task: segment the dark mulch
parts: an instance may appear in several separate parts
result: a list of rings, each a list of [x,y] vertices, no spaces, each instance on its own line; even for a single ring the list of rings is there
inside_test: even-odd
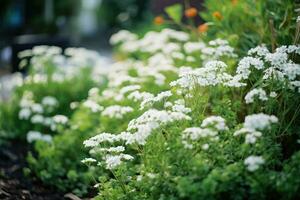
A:
[[[28,145],[23,142],[17,141],[13,141],[8,144],[0,146],[0,200],[20,200],[18,199],[26,200],[55,200],[66,199],[63,194],[48,186],[43,185],[41,182],[34,178],[29,178],[24,176],[23,172],[23,168],[26,167],[26,155],[29,149]],[[76,196],[72,197],[69,193],[67,199],[76,199]]]

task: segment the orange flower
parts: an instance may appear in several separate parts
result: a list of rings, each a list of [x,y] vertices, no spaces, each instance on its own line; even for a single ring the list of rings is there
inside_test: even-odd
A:
[[[185,10],[185,16],[188,18],[193,18],[197,16],[198,12],[196,8],[192,7]]]
[[[238,0],[231,0],[232,4],[235,5],[238,3]]]
[[[214,17],[218,20],[222,20],[223,17],[219,11],[214,11],[216,12],[213,12],[212,16],[213,14],[213,18]]]
[[[158,16],[154,18],[154,23],[157,25],[162,25],[164,22],[164,18],[162,16]]]
[[[204,33],[207,32],[208,28],[208,25],[206,24],[202,24],[198,26],[198,30],[200,33]]]

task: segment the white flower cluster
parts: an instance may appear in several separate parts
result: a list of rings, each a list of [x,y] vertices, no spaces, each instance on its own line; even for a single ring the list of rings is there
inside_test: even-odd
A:
[[[127,96],[128,98],[129,99],[130,99],[136,102],[139,101],[143,101],[147,99],[151,99],[155,97],[154,96],[153,94],[148,92],[143,92],[135,91],[131,93]]]
[[[41,134],[40,132],[36,131],[29,131],[27,134],[27,140],[30,144],[31,143],[38,140],[44,141],[50,143],[52,142],[52,136],[47,134]]]
[[[126,106],[113,105],[108,107],[107,107],[102,111],[101,115],[104,116],[111,118],[122,119],[125,115],[134,111],[132,107]]]
[[[97,103],[100,99],[99,90],[98,88],[91,88],[88,93],[88,97],[82,104],[82,106],[87,108],[90,109],[91,112],[96,113],[97,113],[103,110],[105,108]],[[72,102],[70,106],[76,107]]]
[[[271,124],[276,123],[278,122],[278,118],[273,115],[268,115],[261,113],[258,114],[255,114],[249,115],[245,117],[245,121],[242,129],[238,130],[234,133],[234,136],[238,136],[242,134],[246,134],[245,141],[245,143],[250,144],[252,144],[256,142],[258,138],[262,136],[262,132],[259,132],[267,128],[270,128]]]
[[[289,54],[294,53],[300,55],[300,46],[291,45],[289,46],[282,46],[276,49],[274,53],[270,53],[265,46],[259,46],[248,51],[248,56],[242,59],[239,63],[236,72],[236,76],[240,79],[247,80],[252,72],[250,68],[252,67],[261,73],[265,82],[269,80],[274,80],[281,81],[284,83],[288,82],[288,86],[292,89],[297,89],[300,93],[300,85],[298,80],[300,73],[300,65],[295,63],[289,58]]]
[[[90,164],[96,162],[97,162],[97,160],[93,158],[86,158],[81,161],[81,162],[85,164]]]
[[[52,107],[56,107],[58,104],[58,102],[56,98],[51,96],[47,96],[43,98],[41,103],[43,104],[41,105]]]
[[[194,147],[193,142],[198,141],[200,140],[198,139],[207,139],[203,141],[215,141],[219,140],[218,132],[223,131],[229,130],[228,129],[227,125],[226,127],[225,119],[219,116],[210,116],[202,121],[201,128],[199,127],[194,127],[186,128],[183,132],[182,138],[182,142],[185,148],[187,148],[191,149]],[[207,150],[209,148],[209,144],[206,143],[201,145],[203,150]]]
[[[136,98],[136,102],[145,99],[146,97],[150,97],[148,93],[143,92],[139,91],[140,89],[140,84],[148,81],[154,78],[154,82],[158,85],[162,85],[165,84],[166,77],[160,72],[165,71],[176,71],[174,66],[170,65],[164,65],[160,64],[166,59],[158,59],[158,64],[152,66],[146,64],[139,61],[135,61],[129,60],[121,62],[114,64],[108,74],[108,89],[104,90],[101,96],[101,100],[107,100],[112,99],[116,101],[120,101],[129,96],[132,98]],[[137,74],[137,76],[134,76],[128,72],[131,71],[135,71]],[[135,93],[131,95],[131,93]]]
[[[266,92],[261,88],[256,88],[252,90],[246,94],[245,99],[246,104],[249,104],[254,102],[255,97],[259,97],[257,98],[262,101],[267,101],[268,99]]]
[[[160,32],[156,32],[152,31],[148,32],[144,37],[138,40],[128,40],[124,41],[121,45],[121,49],[125,52],[133,52],[140,51],[149,53],[153,53],[161,51],[164,52],[169,53],[176,50],[180,50],[177,43],[173,43],[174,40],[178,42],[184,42],[189,40],[189,36],[187,33],[170,29],[165,29]],[[117,35],[119,35],[118,32]],[[129,33],[126,34],[129,35]]]
[[[229,47],[228,41],[220,39],[216,39],[209,42],[207,46],[204,42],[189,42],[184,45],[184,49],[187,53],[191,53],[195,52],[200,53],[202,61],[203,60],[213,60],[218,59],[224,56],[230,57],[234,57],[238,56],[234,53],[234,49],[230,46]]]
[[[226,73],[227,66],[224,62],[218,61],[210,61],[205,64],[205,66],[201,68],[197,68],[193,70],[185,67],[183,71],[182,69],[179,75],[181,77],[177,80],[170,83],[171,86],[178,86],[184,89],[192,89],[195,85],[206,86],[215,86],[219,84],[221,84],[225,86],[240,87],[244,85],[238,81],[241,80],[234,77],[230,75],[231,74]]]
[[[128,132],[123,132],[119,134],[102,133],[91,138],[85,141],[84,142],[85,147],[92,147],[94,152],[104,151],[110,153],[115,153],[113,154],[108,154],[105,158],[106,165],[108,169],[112,169],[121,164],[121,160],[130,160],[134,158],[127,154],[122,153],[117,155],[116,153],[124,152],[125,148],[118,146],[119,147],[101,148],[96,147],[101,144],[108,143],[112,144],[114,143],[123,141],[128,145],[135,143],[140,145],[144,145],[147,139],[153,131],[161,126],[175,121],[184,120],[190,120],[191,118],[185,114],[180,112],[175,112],[171,111],[150,109],[137,118],[130,121],[128,125]]]
[[[212,140],[218,140],[218,132],[214,130],[207,128],[193,127],[189,127],[191,128],[186,128],[183,132],[182,138],[182,142],[185,148],[191,149],[195,146],[191,143],[194,141],[198,141],[201,138],[209,138]],[[207,146],[206,144],[205,146]]]
[[[259,58],[249,57],[250,56],[246,57],[242,58],[239,63],[236,71],[238,76],[239,74],[243,79],[247,79],[251,73],[251,67],[255,67],[253,68],[260,70],[264,68],[264,64],[262,60]]]
[[[122,159],[123,160],[127,161],[135,159],[130,155],[128,154],[124,154],[122,153],[118,155],[107,155],[105,158],[106,168],[112,170],[118,166],[122,163]]]
[[[155,103],[160,102],[172,96],[172,92],[170,91],[166,91],[162,92],[153,97],[152,97],[145,99],[141,102],[140,109],[143,109],[152,105]]]
[[[94,101],[89,99],[87,99],[87,100],[83,102],[83,106],[89,109],[94,113],[96,113],[102,111],[104,108]]]
[[[113,34],[110,39],[110,44],[115,45],[126,42],[127,41],[134,41],[138,39],[137,35],[134,34],[129,31],[125,30],[122,30],[117,33]]]
[[[68,122],[68,118],[66,116],[62,115],[56,115],[53,117],[53,121],[58,124],[66,124]]]
[[[31,92],[25,91],[23,95],[19,105],[21,109],[20,110],[18,115],[20,120],[29,120],[31,123],[36,124],[42,125],[48,127],[54,132],[59,124],[64,125],[67,123],[68,119],[66,116],[62,115],[56,115],[52,117],[49,117],[53,111],[58,105],[58,102],[56,98],[51,96],[45,96],[41,101],[41,103],[36,103],[34,100],[33,93]]]
[[[187,115],[185,113],[179,112],[175,112],[163,110],[160,111],[155,109],[150,109],[144,113],[139,117],[130,121],[128,125],[128,129],[126,130],[130,131],[134,130],[133,136],[132,138],[128,138],[127,143],[137,143],[141,145],[145,144],[147,138],[149,137],[153,130],[161,126],[161,125],[165,125],[172,122],[182,120],[190,120],[191,118]]]
[[[260,166],[265,163],[265,159],[264,161],[263,157],[259,156],[252,156],[254,155],[247,157],[244,161],[244,163],[249,171],[252,172],[257,170],[257,168],[258,170]]]
[[[203,120],[203,123],[202,121],[201,127],[205,127],[208,128],[208,127],[217,129],[219,131],[223,131],[228,130],[228,127],[226,125],[225,119],[219,116],[210,116]]]
[[[175,101],[173,105],[171,102],[167,102],[165,103],[165,107],[168,107],[170,106],[173,112],[178,112],[186,114],[190,113],[192,111],[191,108],[189,108],[184,105],[184,101],[182,102],[181,102],[177,100],[178,101]],[[169,106],[168,105],[169,103]]]
[[[92,80],[99,81],[103,78],[98,76],[101,72],[106,70],[100,70],[100,66],[108,63],[107,59],[101,56],[97,52],[81,48],[68,48],[64,51],[64,55],[62,54],[62,50],[60,47],[52,46],[44,46],[36,46],[32,49],[30,49],[23,51],[18,54],[19,58],[22,59],[20,65],[24,66],[27,65],[27,59],[30,58],[30,64],[35,73],[25,78],[25,83],[37,83],[42,82],[46,83],[49,79],[47,77],[47,67],[51,62],[51,67],[55,67],[54,73],[51,76],[51,80],[54,81],[60,82],[76,77],[80,73],[82,68],[89,67],[93,67],[93,74],[97,74],[98,77],[92,76]]]
[[[52,109],[57,106],[57,101],[54,97],[50,97],[48,96],[42,99],[42,104],[35,103],[33,99],[33,93],[28,91],[25,91],[20,101],[20,103],[19,105],[21,109],[20,108],[19,115],[19,119],[26,120],[30,119],[31,115],[33,119],[34,118],[40,118],[37,116],[40,116],[45,110],[43,106],[44,104],[45,108]]]
[[[231,46],[229,46],[228,42],[222,39],[218,39],[211,41],[206,45],[205,43],[199,41],[191,42],[188,34],[187,33],[170,29],[164,29],[159,32],[149,31],[142,39],[138,39],[136,35],[129,32],[125,30],[120,31],[112,36],[110,42],[113,44],[120,44],[122,51],[129,53],[135,52],[139,51],[145,53],[149,53],[153,55],[153,58],[149,58],[150,65],[157,64],[155,60],[156,60],[161,64],[171,64],[173,63],[172,59],[184,60],[186,57],[186,61],[191,62],[195,62],[197,57],[203,60],[217,59],[223,56],[236,57]],[[183,48],[187,55],[186,55],[181,52]]]

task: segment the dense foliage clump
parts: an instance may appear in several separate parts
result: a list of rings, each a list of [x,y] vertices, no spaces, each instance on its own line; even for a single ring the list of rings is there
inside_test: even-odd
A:
[[[290,1],[274,1],[272,7],[269,1],[224,1],[223,4],[212,0],[204,2],[207,9],[200,14],[208,22],[198,27],[180,22],[183,14],[190,20],[197,15],[197,10],[188,7],[183,13],[183,7],[175,5],[165,9],[171,19],[156,18],[155,23],[170,27],[157,31],[148,31],[145,35],[123,30],[111,36],[110,43],[115,46],[117,57],[122,59],[111,65],[109,71],[97,66],[103,64],[101,57],[93,52],[77,49],[69,49],[64,56],[53,47],[38,47],[28,52],[31,57],[32,72],[21,85],[17,87],[10,102],[2,105],[1,117],[11,119],[9,123],[0,122],[1,132],[7,137],[22,137],[34,145],[34,152],[28,154],[29,167],[24,170],[27,174],[34,174],[46,183],[57,186],[61,190],[74,192],[78,195],[85,195],[92,187],[99,192],[95,199],[275,199],[298,199],[300,188],[299,176],[300,152],[300,66],[299,61],[300,53],[299,38],[300,22],[294,10],[297,6]],[[273,30],[277,37],[271,36]],[[280,19],[285,19],[279,26]],[[174,22],[168,25],[170,19]],[[18,122],[20,128],[15,128]]]

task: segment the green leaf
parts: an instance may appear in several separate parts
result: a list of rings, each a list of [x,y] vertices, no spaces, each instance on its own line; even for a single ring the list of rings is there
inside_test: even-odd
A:
[[[181,22],[182,15],[182,11],[183,9],[181,4],[175,4],[170,6],[169,6],[165,8],[165,11],[172,20],[174,20],[174,22],[179,23]]]

